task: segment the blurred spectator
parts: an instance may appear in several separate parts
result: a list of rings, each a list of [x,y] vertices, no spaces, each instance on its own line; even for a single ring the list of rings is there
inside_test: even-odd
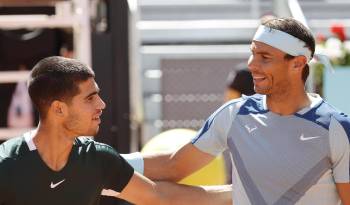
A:
[[[60,39],[62,44],[59,51],[60,56],[62,56],[68,58],[74,58],[74,47],[73,38],[73,34],[71,30],[65,29],[67,30],[61,30],[59,34],[60,34]]]
[[[34,126],[34,113],[32,105],[31,100],[27,91],[27,86],[25,81],[22,81],[17,83],[15,90],[12,96],[11,102],[9,108],[7,118],[8,127],[15,128],[30,128]],[[28,70],[25,65],[20,65],[19,70]]]
[[[254,90],[253,79],[250,72],[247,68],[246,68],[235,71],[231,71],[229,75],[227,81],[227,88],[225,92],[225,101],[229,101],[229,100],[241,97],[242,93],[244,95],[252,95],[256,92]]]

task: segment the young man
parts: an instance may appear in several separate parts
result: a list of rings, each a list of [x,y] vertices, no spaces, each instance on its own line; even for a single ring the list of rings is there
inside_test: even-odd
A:
[[[251,55],[248,62],[248,66],[253,76],[254,88],[258,94],[250,97],[245,97],[228,102],[211,115],[193,141],[184,146],[174,153],[166,154],[156,154],[152,156],[144,156],[144,175],[152,179],[175,181],[179,180],[193,172],[209,162],[219,153],[226,149],[230,150],[232,158],[232,185],[233,205],[240,205],[294,204],[305,205],[313,204],[322,205],[350,205],[349,145],[350,127],[350,120],[345,114],[338,111],[316,94],[308,94],[305,90],[305,82],[309,72],[308,62],[312,59],[315,49],[315,42],[310,30],[292,18],[281,18],[267,21],[260,26],[251,44]]]
[[[0,205],[98,205],[101,194],[122,198],[136,204],[226,204],[231,204],[231,195],[215,189],[207,190],[200,187],[183,186],[165,182],[155,183],[134,172],[133,168],[110,146],[96,142],[89,138],[80,136],[94,136],[98,131],[102,112],[106,105],[99,96],[99,89],[94,79],[94,74],[92,70],[78,61],[61,57],[50,57],[40,61],[32,70],[29,82],[29,94],[40,115],[40,122],[36,130],[25,134],[21,137],[12,139],[0,145]]]

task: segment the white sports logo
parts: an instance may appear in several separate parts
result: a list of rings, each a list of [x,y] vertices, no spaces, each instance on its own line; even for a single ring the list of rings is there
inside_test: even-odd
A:
[[[304,134],[303,133],[300,137],[300,140],[305,141],[313,139],[315,139],[322,137],[320,136],[306,137],[304,137]]]
[[[50,187],[52,189],[56,188],[58,186],[66,180],[64,179],[60,181],[54,184],[55,183],[51,182]]]

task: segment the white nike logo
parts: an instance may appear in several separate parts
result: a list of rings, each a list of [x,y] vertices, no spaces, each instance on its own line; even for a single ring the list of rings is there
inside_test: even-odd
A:
[[[250,133],[257,129],[257,126],[256,126],[252,128],[251,128],[247,125],[245,125],[245,127],[249,133]]]
[[[322,136],[305,137],[304,138],[304,134],[303,133],[300,137],[300,140],[304,141],[314,139],[320,138]]]
[[[56,188],[58,186],[66,180],[64,179],[60,181],[54,184],[55,183],[51,182],[50,187],[52,189]]]

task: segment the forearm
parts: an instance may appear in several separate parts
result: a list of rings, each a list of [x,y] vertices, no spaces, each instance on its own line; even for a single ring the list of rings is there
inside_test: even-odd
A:
[[[232,205],[232,185],[208,186],[204,186],[198,187],[179,184],[169,182],[165,182],[156,182],[156,190],[167,202],[167,204],[176,205],[182,205],[186,204],[195,205]]]
[[[104,195],[112,196],[127,200],[135,204],[142,205],[211,205],[232,205],[232,199],[231,197],[232,189],[230,185],[214,186],[206,186],[198,187],[185,185],[162,181],[154,182],[136,172],[131,178],[128,184],[124,188],[121,193],[111,190],[105,190],[101,193]]]
[[[181,179],[182,178],[178,176],[176,166],[175,168],[174,164],[172,160],[172,153],[155,153],[153,154],[145,154],[143,155],[144,163],[144,175],[148,178],[152,180],[166,181],[170,181],[175,182]]]
[[[171,153],[156,154],[150,155],[144,155],[144,164],[145,166],[144,175],[153,180],[164,181],[171,181],[175,182],[180,180],[188,176],[201,168],[206,165],[215,158],[215,157],[207,153],[203,152],[190,143],[188,143],[175,152]]]
[[[159,153],[146,154],[142,154],[141,163],[138,159],[136,164],[143,164],[143,175],[153,180],[164,181],[169,181],[176,182],[182,179],[198,170],[207,164],[215,158],[215,157],[207,153],[203,152],[190,143],[188,143],[175,152]],[[127,159],[128,157],[124,155],[122,156]],[[133,164],[130,160],[129,163]]]
[[[185,172],[177,168],[176,164],[176,160],[174,160],[172,152],[166,153],[161,153],[143,154],[134,152],[136,153],[122,154],[122,157],[133,167],[135,171],[153,180],[170,181],[175,182],[180,180],[185,177],[187,172]]]

